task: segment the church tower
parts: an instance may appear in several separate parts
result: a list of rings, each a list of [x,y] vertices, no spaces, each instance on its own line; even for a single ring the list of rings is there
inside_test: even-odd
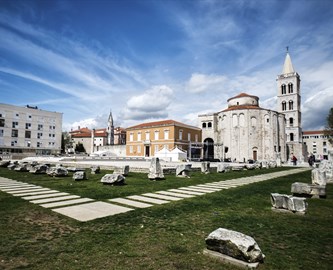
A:
[[[108,118],[108,129],[107,127],[108,139],[107,144],[110,145],[114,145],[114,125],[113,118],[111,110]]]
[[[282,74],[277,76],[277,85],[278,89],[277,100],[278,106],[277,111],[284,114],[285,116],[286,123],[285,127],[286,131],[287,153],[288,159],[292,154],[299,158],[304,159],[303,154],[302,134],[301,119],[301,106],[300,83],[300,78],[299,74],[295,71],[287,48],[287,50],[282,72]]]

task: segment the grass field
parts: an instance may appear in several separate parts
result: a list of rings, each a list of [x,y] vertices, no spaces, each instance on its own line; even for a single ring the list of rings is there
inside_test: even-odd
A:
[[[6,193],[0,191],[0,269],[228,269],[235,269],[235,266],[226,266],[202,254],[205,244],[205,237],[215,229],[221,227],[238,231],[251,236],[256,240],[266,257],[264,264],[258,269],[332,269],[333,261],[333,184],[327,185],[327,199],[308,199],[309,206],[307,214],[303,216],[291,214],[278,213],[271,211],[270,193],[274,192],[290,194],[290,187],[293,182],[311,182],[310,170],[287,177],[283,177],[170,203],[133,211],[84,223],[76,221]],[[181,179],[169,175],[165,181],[149,181],[146,174],[132,173],[126,179],[127,186],[103,186],[99,181],[104,172],[100,175],[88,175],[89,181],[74,182],[71,177],[61,178],[52,178],[45,175],[36,175],[11,171],[0,167],[0,176],[35,184],[72,194],[104,201],[111,198],[128,196],[191,185],[237,178],[288,169],[284,168],[204,175],[195,172],[190,179]]]

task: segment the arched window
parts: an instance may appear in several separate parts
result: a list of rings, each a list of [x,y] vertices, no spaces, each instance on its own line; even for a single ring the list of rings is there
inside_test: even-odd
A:
[[[293,110],[293,101],[289,101],[289,110]]]
[[[286,102],[284,100],[282,103],[282,111],[285,111],[286,109]]]
[[[281,86],[281,92],[282,94],[286,94],[286,85],[284,84],[282,85]]]
[[[290,133],[290,141],[294,141],[294,134],[292,133]]]
[[[292,127],[293,126],[293,122],[294,122],[292,117],[290,118],[289,119],[289,126]]]
[[[206,128],[206,123],[202,123],[202,128]]]
[[[208,122],[208,128],[211,128],[212,127],[212,123],[210,122]]]
[[[290,83],[288,85],[288,93],[293,93],[293,85],[294,84]]]

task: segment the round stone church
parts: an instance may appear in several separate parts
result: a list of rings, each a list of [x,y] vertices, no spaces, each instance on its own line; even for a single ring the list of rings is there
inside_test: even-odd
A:
[[[259,107],[259,97],[243,93],[228,99],[228,108],[219,112],[211,114],[199,115],[199,120],[201,124],[203,139],[203,155],[205,159],[210,160],[214,159],[235,161],[236,162],[246,162],[249,160],[275,160],[279,156],[282,162],[286,161],[286,156],[281,154],[286,152],[285,114],[275,111]]]

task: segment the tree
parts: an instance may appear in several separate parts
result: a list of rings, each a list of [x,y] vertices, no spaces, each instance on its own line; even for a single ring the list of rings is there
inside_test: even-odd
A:
[[[324,133],[324,135],[328,136],[328,140],[331,145],[333,145],[333,107],[332,107],[329,112],[328,117],[327,115],[326,121],[327,121]]]
[[[84,147],[82,143],[78,142],[76,145],[75,150],[75,152],[81,152],[79,153],[83,152],[86,152]]]
[[[67,132],[62,132],[62,138],[61,145],[62,153],[65,153],[68,148],[69,148],[71,143],[71,139],[69,133]]]

